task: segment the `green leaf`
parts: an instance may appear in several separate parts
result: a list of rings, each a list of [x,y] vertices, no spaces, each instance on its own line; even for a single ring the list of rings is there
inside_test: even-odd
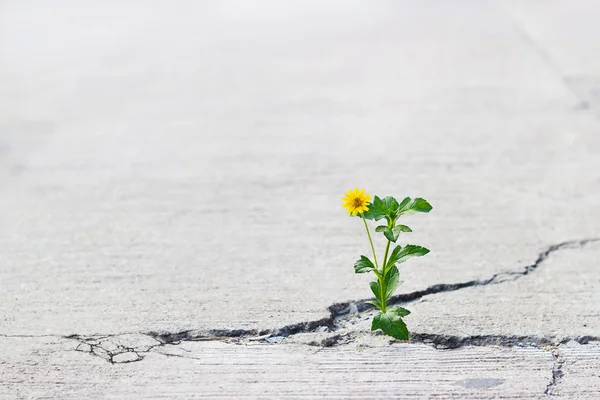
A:
[[[397,245],[392,252],[388,260],[385,268],[387,269],[391,268],[392,265],[401,263],[405,261],[410,258],[414,257],[423,256],[430,252],[428,249],[420,246],[412,245],[408,245],[403,248],[399,245]]]
[[[432,207],[425,199],[419,198],[411,199],[410,197],[406,197],[400,204],[398,208],[398,215],[408,215],[413,214],[417,212],[422,212],[426,213],[430,211]]]
[[[371,260],[365,256],[361,255],[360,259],[356,261],[354,265],[355,273],[363,273],[371,271],[375,269],[375,267]]]
[[[395,217],[396,212],[399,210],[399,204],[395,198],[391,196],[387,196],[381,201],[385,204],[387,211],[387,215],[391,217]]]
[[[383,330],[387,334],[399,340],[408,340],[409,337],[408,332],[406,325],[399,315],[391,308],[384,313],[379,317],[378,324],[379,328]]]
[[[369,210],[364,213],[364,218],[377,221],[386,217],[390,221],[395,221],[399,216],[404,214],[409,215],[418,212],[429,212],[433,207],[425,200],[421,198],[412,199],[407,196],[400,204],[393,196],[388,196],[381,199],[377,196],[375,196],[373,202],[369,206]]]
[[[408,226],[404,225],[398,225],[392,228],[388,228],[384,230],[384,234],[387,239],[395,243],[397,240],[399,236],[400,232],[412,232],[412,231]]]
[[[386,301],[390,298],[401,283],[399,280],[399,272],[396,266],[394,264],[390,269],[385,276],[384,280],[385,294],[385,299]]]
[[[399,235],[399,231],[394,232],[393,229],[389,228],[383,232],[385,237],[390,241],[391,241],[395,243],[397,240]]]
[[[380,329],[380,319],[382,315],[382,314],[380,311],[379,313],[375,315],[372,322],[371,331],[376,331],[374,330]]]
[[[371,281],[369,284],[372,291],[375,296],[380,302],[381,304],[382,300],[381,297],[381,293],[378,281]]]
[[[377,226],[375,230],[377,232],[381,232],[389,228],[385,225],[380,225],[382,226]]]
[[[373,220],[377,221],[387,216],[388,214],[388,208],[384,202],[377,196],[375,196],[373,201],[368,207],[370,208],[365,212],[363,214],[366,219]]]
[[[373,301],[367,301],[364,303],[370,304],[380,309],[381,309],[381,303],[377,300]]]
[[[404,308],[397,306],[391,306],[393,307],[388,307],[386,311],[388,313],[392,313],[398,316],[399,317],[404,317],[410,314],[411,312],[408,310]]]
[[[399,205],[399,209],[402,210],[406,207],[406,205],[412,201],[413,200],[409,197],[405,197]]]

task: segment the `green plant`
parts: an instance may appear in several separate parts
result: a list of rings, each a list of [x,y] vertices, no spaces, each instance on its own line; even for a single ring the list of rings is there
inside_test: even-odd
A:
[[[421,198],[412,199],[407,197],[399,203],[394,197],[389,196],[381,199],[376,195],[370,204],[370,195],[363,190],[355,189],[349,191],[343,198],[343,205],[351,216],[359,216],[364,222],[373,255],[373,261],[366,256],[361,255],[354,265],[355,273],[362,273],[373,272],[378,279],[369,283],[376,300],[367,302],[381,310],[373,319],[371,329],[373,331],[380,329],[387,334],[397,339],[408,340],[408,329],[402,318],[410,314],[409,310],[399,306],[388,306],[387,302],[396,290],[403,282],[399,280],[399,273],[397,265],[413,257],[423,256],[429,253],[428,249],[417,245],[395,246],[390,254],[391,243],[396,243],[401,232],[413,232],[407,225],[397,224],[399,217],[420,212],[428,212],[433,208],[427,201]],[[378,221],[384,219],[388,224],[376,226],[375,231],[383,234],[387,242],[383,259],[383,263],[379,264],[377,258],[367,220]]]

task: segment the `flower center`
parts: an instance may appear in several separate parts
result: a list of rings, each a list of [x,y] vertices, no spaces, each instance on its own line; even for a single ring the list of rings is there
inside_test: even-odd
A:
[[[353,206],[356,207],[361,207],[363,204],[363,202],[361,198],[354,198],[353,201]]]

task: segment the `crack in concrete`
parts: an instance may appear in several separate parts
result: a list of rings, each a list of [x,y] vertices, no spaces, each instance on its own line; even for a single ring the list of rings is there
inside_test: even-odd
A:
[[[556,396],[560,394],[558,387],[564,375],[563,369],[566,360],[563,358],[558,349],[554,349],[553,356],[555,360],[552,371],[552,376],[550,381],[545,389],[544,394],[550,396]]]
[[[155,348],[167,345],[177,345],[184,341],[214,341],[239,342],[245,340],[267,340],[271,338],[284,338],[301,333],[334,332],[340,329],[340,318],[349,314],[362,312],[375,308],[366,302],[372,299],[363,299],[334,304],[327,308],[331,316],[322,319],[288,325],[275,330],[239,329],[229,330],[225,329],[200,331],[129,333],[105,335],[75,335],[63,336],[64,339],[76,340],[80,342],[75,350],[88,353],[104,359],[113,364],[135,362],[143,360],[146,354]],[[524,343],[538,346],[552,344],[558,345],[573,340],[585,345],[590,341],[600,340],[600,337],[585,336],[573,338],[553,338],[526,336],[508,336],[482,335],[463,337],[439,334],[411,333],[411,343],[421,343],[433,346],[437,349],[454,349],[465,346],[505,346],[510,347],[519,346]],[[588,239],[568,241],[550,246],[544,251],[540,253],[534,263],[526,266],[520,271],[499,272],[487,279],[450,284],[435,284],[423,290],[393,296],[389,304],[401,304],[415,301],[429,295],[450,292],[470,287],[498,284],[516,280],[533,272],[554,252],[570,248],[581,248],[590,243],[600,241],[600,237]],[[353,339],[352,334],[335,334],[320,341],[310,343],[322,347],[330,347],[348,343]],[[28,335],[0,335],[6,337],[36,337]],[[277,343],[281,340],[272,340],[271,343]]]
[[[573,341],[583,345],[587,344],[591,341],[600,341],[600,336],[584,336],[559,338],[549,337],[542,337],[522,335],[509,336],[499,335],[480,335],[466,336],[462,337],[449,335],[429,334],[415,333],[411,335],[411,343],[421,343],[430,345],[437,349],[454,349],[466,346],[478,346],[525,347],[527,346],[532,347],[557,346]]]
[[[526,266],[520,271],[499,272],[487,279],[479,280],[473,280],[465,282],[450,284],[437,284],[420,291],[396,295],[391,298],[389,304],[397,304],[408,303],[422,298],[422,297],[434,294],[450,292],[470,287],[479,286],[484,286],[492,284],[498,284],[516,280],[534,271],[553,253],[560,250],[571,248],[582,248],[591,243],[600,241],[600,237],[587,239],[568,241],[550,246],[544,251],[540,253],[534,263]],[[349,313],[349,304],[354,303],[360,312],[375,307],[365,302],[373,299],[369,298],[352,302],[340,303],[335,304],[329,307],[329,310],[335,317]]]
[[[140,333],[138,334],[121,334],[97,336],[84,336],[76,335],[64,336],[65,339],[78,340],[79,344],[74,350],[84,352],[104,359],[112,364],[118,364],[134,362],[143,360],[146,354],[156,347],[162,346],[164,344],[147,334]]]

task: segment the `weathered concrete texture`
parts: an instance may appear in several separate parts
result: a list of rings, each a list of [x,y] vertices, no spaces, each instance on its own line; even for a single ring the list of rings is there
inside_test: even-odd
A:
[[[322,399],[434,398],[478,399],[489,398],[533,399],[542,397],[551,379],[554,360],[551,352],[535,349],[478,348],[472,347],[449,351],[440,351],[424,345],[394,345],[382,347],[340,347],[333,349],[322,349],[299,345],[239,345],[211,342],[185,342],[179,345],[156,348],[147,355],[143,362],[115,365],[76,351],[71,341],[34,338],[0,338],[3,362],[0,366],[0,398],[33,398],[37,397],[70,399],[93,398],[173,398]]]
[[[0,332],[14,334],[81,334],[196,329],[270,328],[329,316],[326,307],[335,302],[371,296],[366,279],[352,274],[352,262],[369,249],[359,222],[344,215],[339,199],[344,191],[357,185],[377,194],[424,196],[434,205],[433,214],[406,219],[415,232],[401,240],[425,245],[433,252],[406,269],[404,291],[411,292],[436,284],[482,279],[501,271],[521,269],[548,246],[562,241],[596,236],[600,214],[599,122],[591,111],[576,108],[580,101],[524,38],[512,19],[486,1],[403,2],[343,1],[264,2],[250,6],[245,2],[166,1],[151,7],[139,0],[89,3],[63,0],[35,7],[20,1],[4,1],[0,13],[0,149],[0,281]]]
[[[597,266],[600,258],[600,240],[568,242],[554,247],[541,254],[536,262],[518,271],[496,275],[482,281],[468,282],[463,285],[443,285],[407,295],[396,296],[394,303],[402,305],[413,312],[405,319],[411,332],[411,341],[428,343],[440,348],[455,348],[467,345],[536,346],[565,343],[572,339],[582,343],[600,338],[600,303],[598,287],[600,280],[600,271]],[[325,346],[348,340],[359,341],[370,335],[371,319],[377,311],[362,300],[346,305],[332,306],[332,318],[315,326],[299,330],[300,335],[288,338],[288,342],[317,344]],[[199,332],[192,335],[204,335]]]
[[[559,348],[559,363],[557,363],[555,370],[556,382],[548,391],[549,394],[556,395],[560,395],[566,398],[588,398],[593,399],[598,397],[600,393],[600,342],[592,342],[584,346],[575,342],[571,342]]]
[[[428,296],[408,306],[414,312],[408,319],[414,332],[460,336],[492,335],[507,336],[527,335],[532,337],[561,339],[591,336],[600,337],[600,242],[593,242],[582,247],[576,246],[554,252],[532,272],[526,275],[513,277],[514,281],[500,284],[468,288],[455,292]]]

